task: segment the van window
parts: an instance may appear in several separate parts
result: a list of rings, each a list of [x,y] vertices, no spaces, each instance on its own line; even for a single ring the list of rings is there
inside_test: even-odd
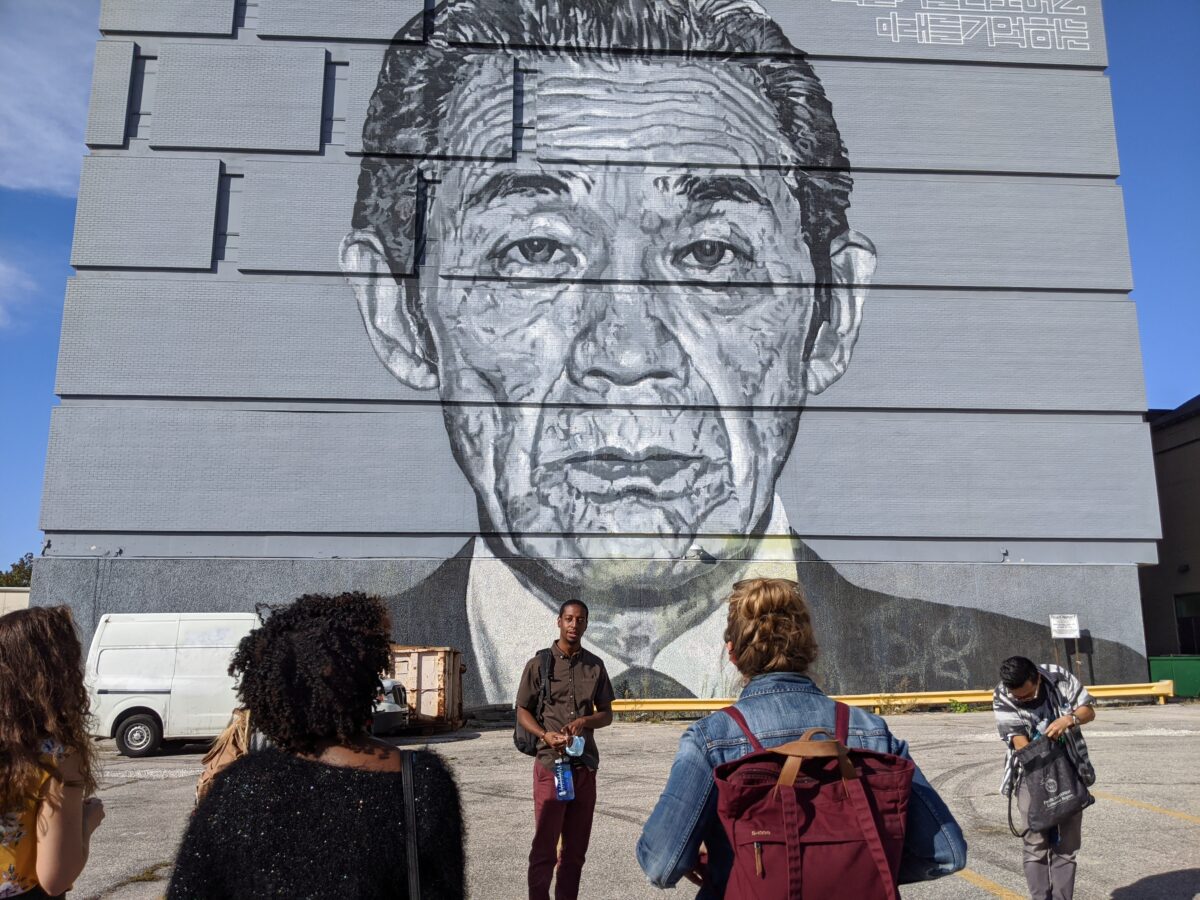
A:
[[[100,642],[101,647],[174,647],[176,634],[176,620],[148,621],[139,619],[134,621],[110,620],[104,624]]]
[[[218,619],[188,620],[184,619],[178,622],[178,647],[214,647],[227,648],[231,651],[237,646],[243,636],[250,631],[254,623],[246,619]]]
[[[171,648],[121,647],[101,649],[97,663],[97,673],[99,677],[109,680],[120,679],[141,683],[170,678],[174,664],[174,652]]]

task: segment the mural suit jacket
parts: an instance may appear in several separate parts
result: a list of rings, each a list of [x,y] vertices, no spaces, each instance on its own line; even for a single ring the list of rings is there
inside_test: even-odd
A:
[[[1000,661],[1017,652],[1053,658],[1054,652],[1048,626],[995,612],[888,594],[854,585],[802,541],[796,541],[796,560],[799,578],[812,610],[820,655],[813,674],[825,691],[836,694],[981,688],[993,686]],[[466,706],[483,704],[485,694],[468,626],[467,593],[474,538],[422,582],[389,598],[395,640],[406,644],[451,647],[460,650],[467,669],[462,679]],[[1093,642],[1093,663],[1096,682],[1105,681],[1104,671],[1125,672],[1138,660],[1136,652],[1123,644],[1098,639]],[[550,610],[545,631],[553,632]]]

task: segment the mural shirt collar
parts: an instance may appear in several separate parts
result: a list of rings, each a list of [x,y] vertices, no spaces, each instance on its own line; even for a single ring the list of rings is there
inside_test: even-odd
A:
[[[558,603],[543,601],[523,584],[505,563],[493,555],[482,537],[474,538],[467,590],[467,622],[476,662],[488,703],[512,703],[525,663],[540,649],[549,646],[557,635],[550,607]],[[714,597],[714,608],[708,617],[667,644],[655,658],[652,667],[687,687],[698,697],[735,697],[741,688],[741,677],[728,662],[724,649],[725,606]],[[798,580],[796,561],[780,559],[763,544],[758,544],[741,577],[780,577]],[[602,660],[615,685],[631,663],[585,639],[585,646]],[[791,527],[782,502],[776,495],[765,535],[791,535]],[[544,627],[530,625],[544,621]]]

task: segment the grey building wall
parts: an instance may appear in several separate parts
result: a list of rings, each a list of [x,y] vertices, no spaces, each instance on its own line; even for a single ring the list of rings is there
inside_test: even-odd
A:
[[[101,5],[100,29],[102,33],[179,34],[206,34],[227,36],[233,34],[236,0],[104,0]]]
[[[79,270],[68,286],[42,516],[49,547],[35,570],[34,601],[76,604],[86,629],[101,612],[128,609],[243,609],[311,590],[371,589],[392,600],[399,638],[470,643],[478,637],[457,626],[428,630],[428,621],[462,617],[461,551],[478,556],[480,487],[448,431],[460,409],[500,410],[493,382],[465,380],[450,407],[439,390],[392,375],[344,275],[370,274],[343,254],[363,165],[410,160],[422,177],[395,205],[410,212],[449,201],[448,185],[475,167],[504,165],[517,172],[587,168],[616,185],[637,183],[645,150],[588,129],[587,108],[571,99],[578,63],[612,40],[566,42],[575,55],[471,32],[460,2],[392,38],[426,4],[288,0],[263,0],[238,14],[234,1],[175,4],[104,0],[72,262]],[[808,399],[774,487],[796,538],[758,550],[806,580],[831,646],[862,640],[845,621],[850,611],[899,636],[863,659],[829,663],[831,687],[982,685],[1008,652],[1049,653],[1047,614],[1076,611],[1097,642],[1091,663],[1110,680],[1141,680],[1144,650],[1135,567],[1153,561],[1158,516],[1115,143],[1099,0],[1012,4],[781,0],[761,4],[809,60],[829,99],[853,174],[849,223],[872,241],[879,257],[844,377]],[[390,50],[405,70],[428,63],[434,46],[471,44],[476,82],[497,87],[501,100],[485,140],[469,153],[364,140],[381,65]],[[653,561],[663,548],[618,528],[603,541],[541,534],[492,541],[497,561],[475,564],[477,577],[507,559],[588,557],[598,577]],[[619,308],[631,298],[687,321],[716,321],[686,285],[599,280],[578,286],[579,303]],[[705,407],[610,402],[587,413],[596,432],[653,431],[704,420]],[[431,233],[391,270],[435,304],[454,296],[453,248]],[[702,143],[665,141],[653,161],[665,171],[730,172]],[[764,430],[791,409],[751,392],[722,417]],[[624,53],[631,104],[673,55]],[[545,432],[536,407],[513,428],[522,446],[535,446]],[[444,126],[467,101],[450,99],[427,111],[433,127]],[[705,519],[694,533],[721,539],[729,523]],[[630,352],[653,353],[656,339],[632,335]],[[712,571],[735,577],[745,564],[724,560]],[[784,178],[784,165],[765,165],[762,178]],[[953,663],[969,647],[978,664]],[[680,97],[685,110],[709,101]],[[652,127],[675,122],[662,110]],[[722,581],[707,571],[694,585]]]
[[[91,155],[84,160],[77,206],[71,264],[77,268],[208,269],[213,264],[213,244],[220,162],[214,159],[178,158],[137,159],[132,157]]]
[[[209,147],[316,153],[321,147],[321,123],[311,112],[320,106],[325,80],[325,51],[319,47],[264,46],[255,47],[217,44],[169,44],[160,50],[157,95],[159,114],[155,116],[149,145],[155,149]]]
[[[126,139],[128,111],[136,45],[127,41],[99,41],[95,52],[92,85],[85,142],[89,147],[123,147]]]

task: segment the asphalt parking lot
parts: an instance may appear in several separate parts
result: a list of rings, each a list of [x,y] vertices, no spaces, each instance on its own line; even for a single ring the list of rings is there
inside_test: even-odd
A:
[[[1200,895],[1200,704],[1102,708],[1086,735],[1100,777],[1094,789],[1099,801],[1086,813],[1076,897],[1082,900],[1193,900]],[[939,900],[1026,896],[1020,865],[1020,842],[1007,832],[1004,801],[997,793],[1003,754],[990,713],[913,713],[889,719],[893,731],[910,742],[914,757],[957,816],[970,844],[967,872],[938,882],[904,887],[905,900]],[[93,841],[90,865],[71,894],[72,900],[158,898],[164,894],[175,847],[186,823],[203,748],[191,747],[142,761],[118,757],[110,741],[102,743],[103,783],[100,791],[108,817]],[[402,741],[410,747],[426,743],[450,760],[459,779],[468,831],[469,886],[473,898],[521,898],[524,894],[525,859],[531,834],[530,761],[513,750],[508,729],[463,732],[443,738]],[[583,884],[583,896],[604,900],[691,896],[690,884],[667,896],[646,884],[633,856],[633,846],[665,780],[684,723],[619,723],[599,734],[602,755],[596,825]]]

